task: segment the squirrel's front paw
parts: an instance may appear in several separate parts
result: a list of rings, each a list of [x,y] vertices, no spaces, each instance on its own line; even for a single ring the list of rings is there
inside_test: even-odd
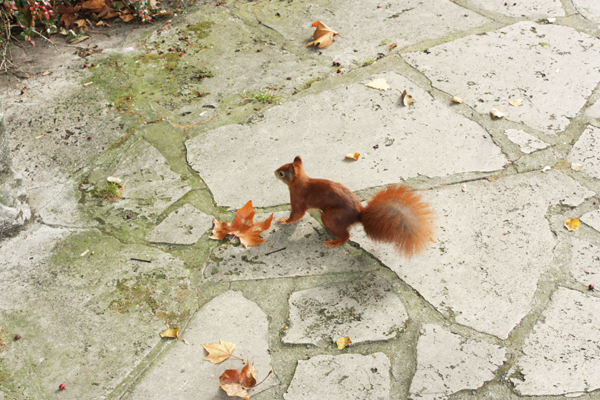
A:
[[[286,225],[284,224],[288,224],[288,223],[286,218],[280,218],[276,221],[279,222],[281,224]]]

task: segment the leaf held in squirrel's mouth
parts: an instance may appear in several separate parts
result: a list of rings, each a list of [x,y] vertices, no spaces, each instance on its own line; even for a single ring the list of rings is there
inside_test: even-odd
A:
[[[315,39],[304,46],[307,47],[312,45],[317,46],[320,48],[326,48],[332,44],[334,36],[339,35],[338,33],[320,21],[316,21],[311,25],[316,28],[315,32],[313,34],[313,39]]]
[[[261,222],[253,223],[254,214],[255,214],[251,200],[247,204],[236,212],[236,217],[232,223],[225,222],[221,222],[214,218],[213,221],[214,225],[212,239],[222,240],[226,235],[230,234],[239,238],[241,244],[245,247],[257,245],[265,241],[258,236],[270,227],[273,216],[273,214],[267,219]]]

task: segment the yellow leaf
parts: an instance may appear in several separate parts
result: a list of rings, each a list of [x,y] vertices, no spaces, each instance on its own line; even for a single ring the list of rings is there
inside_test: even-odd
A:
[[[390,87],[386,80],[382,78],[378,78],[366,84],[366,86],[372,88],[377,89],[382,91],[386,91],[390,89]]]
[[[570,231],[574,231],[578,229],[580,225],[580,220],[576,218],[572,218],[565,221],[564,226],[566,228]]]
[[[359,159],[360,155],[359,153],[348,153],[350,154],[346,154],[346,158],[349,159],[351,159],[357,161]]]
[[[168,328],[161,332],[160,331],[160,336],[164,338],[173,338],[177,339],[178,337],[178,332],[179,328]]]
[[[490,109],[490,114],[492,117],[492,119],[500,119],[504,117],[504,113],[499,110],[500,109],[494,108],[491,111]]]
[[[212,343],[214,344],[202,344],[203,348],[209,353],[204,359],[216,364],[220,363],[224,361],[231,356],[233,352],[236,347],[236,345],[230,342],[220,339],[220,344]]]
[[[397,46],[397,43],[393,43],[389,45],[388,46],[388,50],[391,50]]]
[[[353,342],[351,340],[350,338],[346,336],[347,337],[340,337],[336,342],[338,349],[342,350],[343,349],[349,344]]]
[[[518,107],[522,105],[522,100],[520,99],[511,99],[509,102],[510,105],[513,106]]]

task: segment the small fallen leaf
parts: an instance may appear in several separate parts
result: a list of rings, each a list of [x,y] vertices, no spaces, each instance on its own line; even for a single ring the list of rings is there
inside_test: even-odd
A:
[[[82,253],[80,255],[81,257],[85,256],[89,251],[89,249],[87,249]]]
[[[492,108],[494,109],[490,110],[490,113],[492,117],[492,119],[500,119],[504,117],[504,113],[497,109],[498,108]]]
[[[84,41],[90,38],[89,36],[85,35],[83,36],[77,37],[72,40],[68,41],[71,44],[76,44]]]
[[[256,380],[254,374],[254,367],[250,368],[248,359],[246,364],[241,371],[234,369],[227,370],[219,377],[221,388],[226,392],[228,396],[232,397],[236,396],[244,399],[249,400],[249,393],[246,391],[256,385]]]
[[[542,172],[546,172],[550,170],[551,170],[551,166],[545,166],[542,170]]]
[[[185,339],[183,339],[183,343],[187,345],[189,345],[189,342]]]
[[[390,89],[390,87],[386,80],[382,78],[377,78],[379,79],[375,79],[370,82],[366,84],[366,86],[372,88],[377,89],[382,91],[386,91]]]
[[[387,48],[389,49],[387,50],[391,50],[397,46],[397,43],[391,43],[393,44],[389,44]]]
[[[313,38],[314,40],[305,45],[305,47],[312,45],[317,46],[320,48],[326,48],[332,44],[334,36],[339,35],[338,33],[326,25],[319,21],[317,21],[312,23],[312,26],[316,28],[315,32],[313,34]]]
[[[414,100],[412,96],[408,94],[406,90],[405,89],[402,93],[402,103],[407,107],[413,104],[415,100]]]
[[[204,359],[216,364],[220,363],[224,361],[232,355],[236,347],[236,345],[230,342],[220,339],[220,344],[215,343],[209,344],[202,344],[202,347],[209,353]]]
[[[572,163],[571,165],[571,169],[574,171],[580,171],[584,166],[583,164],[577,163]]]
[[[338,349],[342,350],[343,349],[349,344],[353,343],[352,342],[350,338],[346,336],[347,337],[340,337],[336,342]]]
[[[357,161],[359,159],[360,155],[359,153],[349,153],[348,155],[347,153],[345,157],[348,159],[351,159]]]
[[[107,177],[107,181],[110,182],[118,184],[121,184],[122,182],[123,181],[119,178],[110,176],[111,177]]]
[[[523,102],[522,101],[521,99],[511,99],[509,102],[510,105],[516,107],[517,107],[521,106]]]
[[[160,331],[160,336],[164,338],[173,338],[177,339],[178,337],[178,332],[179,328],[168,328],[161,332]]]
[[[259,237],[261,233],[269,228],[272,222],[273,214],[266,220],[257,223],[253,223],[254,211],[251,200],[247,204],[236,212],[236,217],[232,223],[225,222],[221,222],[214,218],[213,221],[214,225],[212,239],[222,240],[226,235],[230,234],[239,238],[241,244],[245,247],[257,245],[265,241]]]
[[[50,72],[52,71],[46,71],[41,74],[42,76],[46,76],[52,73]]]
[[[461,186],[461,190],[462,192],[466,192],[467,191],[467,187],[466,184],[463,183]]]
[[[456,96],[455,95],[452,99],[453,102],[458,104],[462,104],[464,100],[460,97]]]
[[[564,224],[564,227],[570,231],[574,231],[578,229],[580,225],[580,220],[576,218],[573,218],[566,220]]]

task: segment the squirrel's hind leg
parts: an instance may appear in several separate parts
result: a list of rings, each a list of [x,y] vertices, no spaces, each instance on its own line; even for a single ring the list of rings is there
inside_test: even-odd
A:
[[[329,248],[339,246],[345,243],[349,240],[350,236],[348,229],[349,225],[349,221],[355,222],[352,215],[348,215],[343,209],[331,209],[323,212],[321,215],[321,219],[325,228],[332,234],[338,238],[337,240],[329,240],[324,242],[324,245]]]

